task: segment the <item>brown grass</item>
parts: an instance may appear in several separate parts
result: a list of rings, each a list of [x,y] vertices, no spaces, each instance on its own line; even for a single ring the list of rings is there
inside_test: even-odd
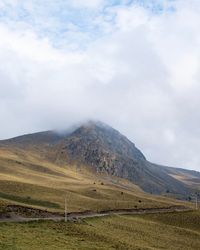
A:
[[[125,208],[130,208],[159,207],[176,204],[185,204],[185,203],[157,196],[150,195],[145,193],[137,186],[125,180],[115,177],[111,177],[101,174],[97,174],[90,172],[82,165],[79,170],[74,166],[65,165],[63,166],[49,162],[37,154],[17,149],[13,149],[11,150],[0,148],[0,199],[6,200],[10,203],[21,204],[56,211],[63,211],[65,197],[67,197],[68,211],[78,211],[91,210],[96,211],[108,209]],[[51,203],[56,204],[54,207]]]

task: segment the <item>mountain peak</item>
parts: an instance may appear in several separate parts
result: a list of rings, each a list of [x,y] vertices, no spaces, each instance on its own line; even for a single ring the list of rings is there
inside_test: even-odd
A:
[[[100,146],[109,151],[113,151],[116,154],[122,154],[127,157],[134,157],[138,160],[141,159],[145,160],[145,158],[143,154],[136,148],[134,144],[118,131],[106,124],[99,121],[89,121],[78,128],[73,132],[71,136],[79,138],[83,142],[87,144],[95,144],[97,143],[100,148]]]
[[[88,121],[81,123],[80,124],[75,126],[77,129],[80,128],[96,129],[100,128],[104,129],[102,128],[107,129],[113,129],[112,127],[105,123],[101,121],[97,120],[88,120]]]
[[[145,191],[159,194],[165,192],[168,190],[175,193],[180,193],[184,195],[190,193],[190,190],[181,182],[174,179],[169,173],[172,171],[161,166],[158,166],[147,161],[142,153],[130,140],[113,128],[106,124],[99,121],[89,121],[77,126],[76,126],[63,132],[58,132],[50,131],[21,136],[8,140],[0,142],[1,146],[22,148],[24,150],[32,150],[36,153],[40,154],[48,160],[52,162],[64,165],[65,164],[85,165],[97,172],[102,172],[128,179],[141,187]]]

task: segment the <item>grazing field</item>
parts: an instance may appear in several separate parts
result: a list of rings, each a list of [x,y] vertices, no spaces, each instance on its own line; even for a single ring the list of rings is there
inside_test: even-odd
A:
[[[167,249],[198,250],[200,246],[200,211],[193,211],[191,212],[180,212],[174,213],[128,216],[111,216],[100,218],[85,219],[78,223],[51,222],[51,221],[42,222],[16,223],[0,223],[0,249],[5,250],[12,250],[16,249],[25,250],[46,249],[50,250],[67,249],[86,249],[84,250],[93,249],[125,249],[123,250],[132,249]]]
[[[47,211],[64,213],[65,198],[67,201],[67,212],[75,212],[88,211],[99,212],[105,210],[126,209],[155,208],[164,208],[178,205],[190,207],[195,205],[191,203],[176,200],[165,197],[148,194],[144,192],[137,186],[127,180],[94,172],[94,170],[81,166],[62,164],[56,161],[50,161],[37,152],[15,148],[6,149],[0,147],[0,217],[3,221],[8,215],[9,205],[19,205],[22,207],[37,208]],[[189,212],[128,216],[116,215],[98,218],[83,219],[75,223],[71,222],[66,223],[62,222],[44,221],[40,221],[21,223],[13,223],[0,222],[0,249],[5,250],[36,250],[45,249],[49,250],[68,249],[107,249],[139,249],[199,249],[200,243],[200,230],[199,226],[200,216],[200,212]],[[18,211],[14,214],[12,210],[9,214],[13,218],[18,218],[19,214]],[[35,216],[30,213],[30,217]],[[22,216],[27,216],[27,214],[22,214]]]
[[[82,166],[77,167],[72,165],[61,165],[47,161],[39,155],[32,152],[15,149],[10,150],[0,148],[0,201],[6,201],[10,204],[17,204],[46,209],[53,211],[63,212],[65,197],[67,198],[67,202],[68,212],[91,210],[97,211],[121,208],[138,208],[165,207],[169,205],[180,204],[184,203],[170,199],[167,199],[160,196],[155,196],[145,193],[137,186],[123,179],[108,176],[104,174],[98,174],[88,170]]]

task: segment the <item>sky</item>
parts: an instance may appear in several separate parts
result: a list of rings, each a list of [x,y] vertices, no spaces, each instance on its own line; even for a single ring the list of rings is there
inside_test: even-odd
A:
[[[128,137],[145,155],[148,160],[165,165],[200,170],[200,43],[200,1],[196,0],[54,0],[0,0],[0,140],[23,134],[52,129],[65,129],[74,124],[87,120],[99,120],[112,126]]]

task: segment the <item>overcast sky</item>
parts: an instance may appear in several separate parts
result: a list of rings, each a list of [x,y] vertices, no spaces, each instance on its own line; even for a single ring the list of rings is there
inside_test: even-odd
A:
[[[63,129],[82,120],[91,119],[100,120],[118,129],[136,144],[150,161],[178,167],[200,170],[200,17],[200,1],[192,0],[98,0],[0,0],[0,138],[3,139],[26,133],[52,129]]]

